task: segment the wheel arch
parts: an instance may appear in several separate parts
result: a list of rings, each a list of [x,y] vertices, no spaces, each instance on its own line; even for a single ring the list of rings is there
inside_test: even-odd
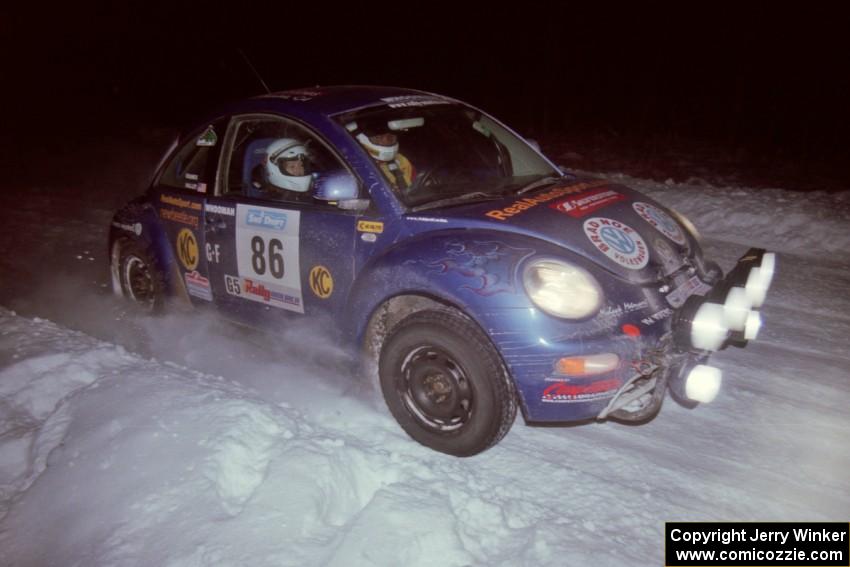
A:
[[[122,247],[130,242],[137,242],[149,250],[157,268],[164,274],[165,294],[181,306],[192,306],[182,278],[179,273],[169,240],[156,213],[145,194],[129,203],[115,213],[110,227],[107,252],[110,264],[110,273],[113,292],[121,296],[120,274],[118,268]]]
[[[375,306],[366,320],[365,324],[358,334],[359,344],[365,356],[376,360],[380,353],[380,346],[388,331],[409,315],[416,312],[425,310],[448,311],[454,311],[478,324],[457,304],[444,298],[419,291],[409,291],[399,293],[387,298]],[[486,334],[486,330],[482,328],[482,332]]]
[[[379,382],[378,365],[380,359],[381,349],[390,331],[399,323],[414,313],[428,310],[452,312],[476,325],[492,346],[513,386],[513,391],[524,419],[527,418],[527,408],[525,399],[497,343],[493,340],[486,326],[474,317],[459,303],[452,301],[452,299],[420,291],[406,291],[387,298],[377,304],[368,316],[358,337],[358,345],[361,358],[361,367],[370,383],[377,386]]]

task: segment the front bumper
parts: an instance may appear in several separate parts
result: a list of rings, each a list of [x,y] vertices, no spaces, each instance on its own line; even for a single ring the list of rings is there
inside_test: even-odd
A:
[[[663,400],[663,392],[667,388],[679,403],[690,406],[713,401],[719,390],[722,379],[720,370],[707,364],[711,352],[731,346],[742,348],[757,337],[761,324],[759,310],[772,283],[776,262],[775,255],[762,249],[751,248],[739,259],[735,267],[704,296],[692,295],[673,318],[669,346],[649,362],[652,370],[639,372],[630,377],[612,398],[604,410],[597,415],[598,420],[611,416],[628,420],[642,420],[658,411]]]
[[[674,399],[686,405],[709,402],[717,393],[721,380],[720,371],[706,364],[712,352],[730,345],[742,347],[757,336],[759,318],[757,309],[763,301],[775,268],[775,256],[760,249],[751,249],[740,259],[735,267],[702,295],[692,295],[677,309],[664,308],[670,315],[661,322],[655,322],[643,312],[628,313],[591,333],[578,333],[554,339],[545,339],[554,335],[539,332],[540,338],[529,342],[529,334],[540,331],[529,316],[522,325],[516,318],[514,328],[523,328],[525,332],[491,333],[516,382],[526,419],[532,422],[560,422],[613,418],[630,421],[645,420],[658,411],[668,387]],[[559,360],[603,353],[617,354],[620,362],[615,369],[594,376],[564,376],[556,371]],[[640,331],[631,335],[629,328]]]

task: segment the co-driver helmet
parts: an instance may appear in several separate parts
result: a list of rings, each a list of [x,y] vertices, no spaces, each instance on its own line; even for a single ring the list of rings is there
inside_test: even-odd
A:
[[[378,161],[389,162],[393,161],[398,153],[399,145],[395,133],[390,131],[386,124],[381,125],[377,124],[364,124],[361,126],[356,122],[351,122],[345,126],[366,149],[371,156]],[[372,141],[373,137],[378,136],[384,134],[390,134],[394,140],[394,143],[390,145],[383,145]]]

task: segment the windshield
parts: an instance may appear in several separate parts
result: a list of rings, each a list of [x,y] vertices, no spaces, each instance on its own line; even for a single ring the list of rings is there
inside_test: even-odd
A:
[[[459,104],[444,103],[422,107],[392,108],[388,106],[366,109],[341,116],[338,120],[371,156],[400,200],[409,208],[420,210],[424,208],[478,200],[492,199],[521,190],[530,184],[549,178],[560,178],[561,174],[525,142],[486,115]]]

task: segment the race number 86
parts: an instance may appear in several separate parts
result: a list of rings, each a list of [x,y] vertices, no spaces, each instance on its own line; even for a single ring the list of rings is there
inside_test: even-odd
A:
[[[268,269],[273,278],[279,279],[283,278],[285,271],[285,267],[282,253],[282,244],[280,240],[271,238],[268,242],[268,251],[266,257],[266,242],[261,236],[254,236],[251,241],[252,258],[251,261],[254,272],[258,275],[264,275]]]

